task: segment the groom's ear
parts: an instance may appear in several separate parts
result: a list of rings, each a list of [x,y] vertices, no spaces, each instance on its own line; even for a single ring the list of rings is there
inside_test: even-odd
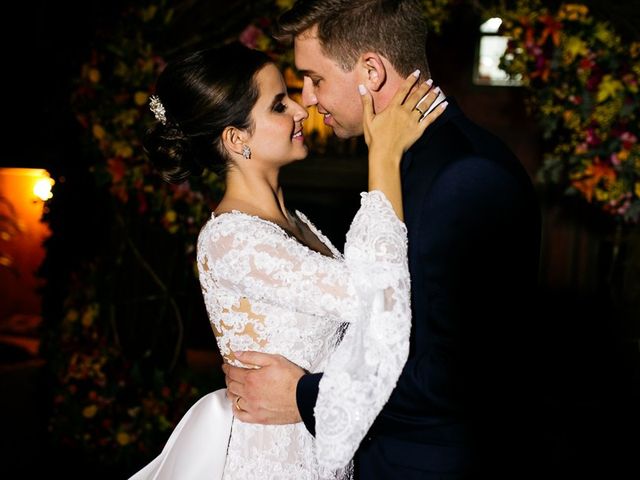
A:
[[[381,56],[374,52],[367,52],[360,56],[359,62],[366,77],[364,83],[368,90],[375,92],[379,91],[386,81],[387,79],[387,72]]]

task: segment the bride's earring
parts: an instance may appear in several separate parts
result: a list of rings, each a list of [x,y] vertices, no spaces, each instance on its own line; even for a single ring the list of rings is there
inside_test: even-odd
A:
[[[251,157],[251,152],[250,148],[246,145],[243,145],[242,150],[242,154],[245,159],[250,159]]]

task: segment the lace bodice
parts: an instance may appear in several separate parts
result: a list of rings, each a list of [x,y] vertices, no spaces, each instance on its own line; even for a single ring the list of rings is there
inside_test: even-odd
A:
[[[225,469],[225,479],[264,479],[266,472],[278,473],[277,478],[298,479],[339,478],[348,475],[349,460],[381,407],[380,394],[371,391],[382,387],[385,392],[394,386],[402,366],[396,366],[408,353],[409,298],[406,253],[406,228],[395,216],[390,204],[381,192],[362,193],[362,204],[348,233],[344,258],[301,212],[297,214],[332,252],[332,258],[313,251],[290,236],[276,224],[237,211],[214,216],[203,228],[198,239],[198,266],[201,285],[208,313],[221,352],[227,361],[240,365],[232,351],[251,350],[281,354],[310,372],[325,371],[316,408],[317,439],[313,438],[302,424],[269,426],[251,425],[234,420]],[[336,402],[342,406],[345,398],[363,404],[354,410],[377,408],[372,416],[366,413],[346,426],[339,425],[346,417],[336,413]],[[365,398],[350,391],[358,382],[372,382],[363,392],[375,398]],[[355,354],[345,365],[345,355]],[[366,371],[366,378],[360,378],[359,370]],[[337,456],[331,452],[337,449],[343,452]],[[383,405],[389,394],[383,393]]]

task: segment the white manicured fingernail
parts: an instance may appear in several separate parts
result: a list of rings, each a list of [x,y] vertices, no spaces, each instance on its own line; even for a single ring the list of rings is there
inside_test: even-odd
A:
[[[358,86],[358,90],[361,95],[365,95],[366,93],[366,89],[364,85],[363,84],[359,84]]]
[[[443,110],[447,107],[448,103],[446,100],[445,102],[444,102],[440,104],[440,108]]]
[[[431,78],[429,79],[425,82],[429,87],[433,84],[433,80]]]
[[[417,78],[419,78],[420,74],[420,70],[418,69],[416,70],[411,74],[413,75]]]
[[[439,95],[441,91],[439,87],[437,87],[434,89],[434,93],[437,95]]]

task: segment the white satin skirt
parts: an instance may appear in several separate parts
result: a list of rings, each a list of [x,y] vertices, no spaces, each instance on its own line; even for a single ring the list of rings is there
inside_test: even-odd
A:
[[[133,480],[222,480],[233,420],[232,407],[230,403],[226,398],[226,389],[221,389],[206,395],[196,402],[186,413],[175,428],[161,453],[156,458],[129,479]]]

